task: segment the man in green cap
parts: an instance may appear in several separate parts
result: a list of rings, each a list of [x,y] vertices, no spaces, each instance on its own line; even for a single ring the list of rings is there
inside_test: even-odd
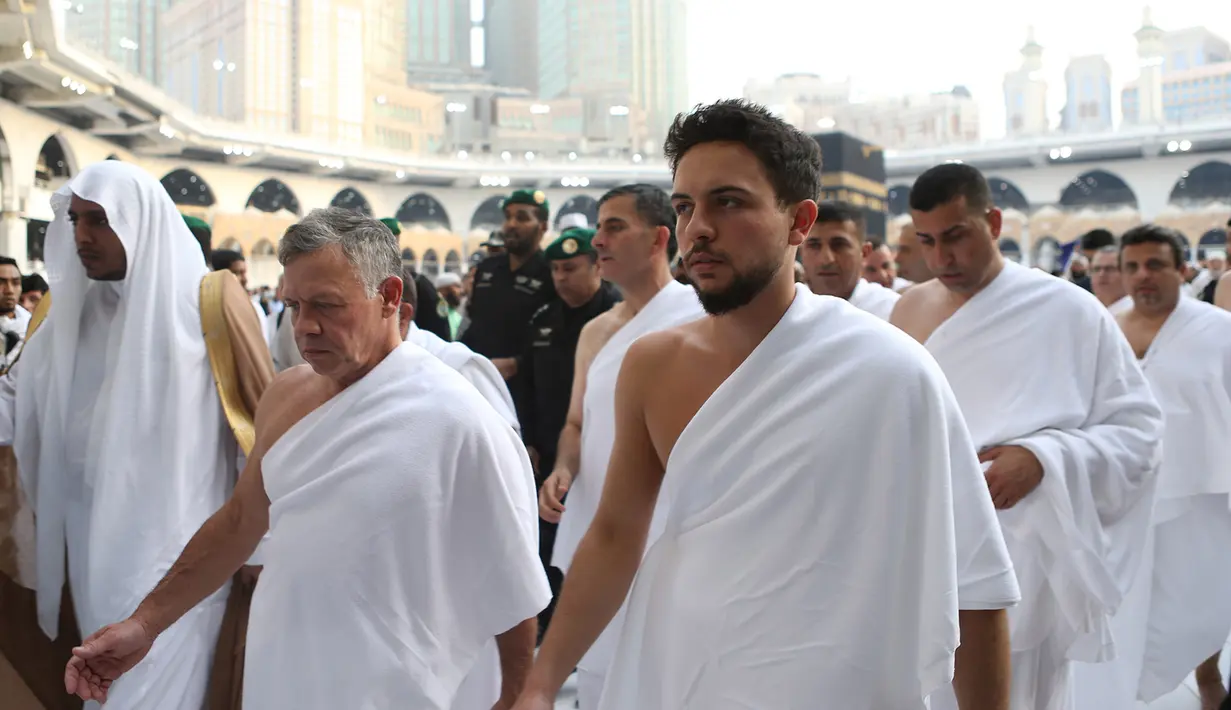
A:
[[[551,269],[540,246],[549,224],[549,205],[544,192],[536,190],[516,190],[503,202],[504,222],[502,229],[505,253],[489,257],[478,264],[468,311],[470,322],[460,341],[476,352],[491,359],[508,382],[520,415],[523,405],[519,393],[525,390],[513,381],[521,369],[520,360],[526,350],[529,318],[539,309],[556,298]]]
[[[622,300],[618,290],[600,277],[598,256],[591,242],[595,234],[592,229],[569,228],[544,250],[558,298],[541,307],[530,319],[526,335],[527,347],[521,360],[524,370],[520,382],[522,407],[521,420],[523,438],[539,473],[538,482],[554,469],[559,436],[566,422],[574,376],[576,350],[583,326]],[[562,572],[549,566],[557,525],[540,519],[540,554],[555,596],[563,577]],[[553,604],[539,614],[540,635],[550,620]]]
[[[202,250],[206,262],[210,264],[212,249],[212,230],[209,224],[203,220],[189,215],[183,215],[184,220],[190,231],[198,242]]]
[[[435,305],[429,308],[416,309],[414,320],[416,326],[433,334],[447,341],[453,340],[450,324],[444,316],[440,315]],[[442,299],[430,279],[416,270],[412,263],[411,267],[415,275],[414,281],[416,289],[417,304],[439,304]],[[399,237],[402,231],[401,226],[397,219],[388,217],[378,220],[388,227],[395,237]]]

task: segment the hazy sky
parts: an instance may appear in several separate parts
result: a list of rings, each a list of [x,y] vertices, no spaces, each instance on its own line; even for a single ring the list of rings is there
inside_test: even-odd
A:
[[[1018,68],[1028,26],[1033,25],[1043,50],[1050,96],[1048,110],[1054,118],[1064,106],[1064,69],[1070,57],[1104,53],[1112,67],[1112,85],[1118,119],[1119,89],[1137,75],[1134,33],[1141,26],[1143,5],[1122,0],[942,0],[938,2],[895,0],[687,0],[689,81],[692,103],[741,95],[747,78],[770,78],[787,72],[807,72],[838,80],[850,76],[855,92],[871,96],[897,95],[949,89],[960,83],[968,87],[979,102],[984,137],[997,137],[1004,133],[1003,74]],[[1151,6],[1153,23],[1168,31],[1200,24],[1231,40],[1231,0],[1171,0]]]

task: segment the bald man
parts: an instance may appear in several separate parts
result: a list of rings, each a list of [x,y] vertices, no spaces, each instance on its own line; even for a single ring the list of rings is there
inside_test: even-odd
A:
[[[892,248],[884,243],[875,244],[864,259],[863,278],[870,283],[874,283],[883,287],[896,290],[895,286],[900,280],[897,276],[897,268]]]
[[[902,226],[895,255],[898,279],[899,284],[894,289],[900,292],[914,284],[926,282],[931,279],[932,275],[924,259],[913,222],[907,222]]]

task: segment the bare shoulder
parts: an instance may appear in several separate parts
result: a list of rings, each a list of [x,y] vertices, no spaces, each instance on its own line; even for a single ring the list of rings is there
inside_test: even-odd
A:
[[[581,338],[602,343],[606,342],[611,336],[615,332],[629,320],[629,310],[626,303],[620,302],[612,308],[589,321],[582,329]]]
[[[705,318],[700,321],[687,323],[676,327],[645,334],[633,342],[626,353],[624,368],[629,370],[666,372],[670,370],[670,366],[684,350],[698,343],[702,335],[701,326]]]
[[[939,298],[944,296],[946,292],[943,284],[936,278],[925,282],[916,284],[902,291],[897,303],[897,308],[902,309],[906,312],[923,307]]]
[[[622,301],[611,309],[589,321],[582,329],[579,338],[579,349],[593,357],[607,342],[629,319],[629,311]]]
[[[1215,288],[1214,305],[1224,310],[1231,311],[1231,272],[1223,274],[1219,279]]]
[[[943,306],[948,297],[948,291],[939,280],[933,279],[913,286],[904,291],[896,302],[888,322],[904,331],[920,342],[924,342],[936,325],[935,320],[936,311]]]
[[[335,395],[336,387],[329,379],[319,375],[308,365],[299,365],[277,374],[262,397],[256,413],[257,448],[266,450],[302,418]]]

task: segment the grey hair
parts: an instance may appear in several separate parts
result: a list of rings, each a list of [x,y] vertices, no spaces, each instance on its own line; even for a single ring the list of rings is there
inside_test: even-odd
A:
[[[347,260],[355,269],[368,297],[374,297],[382,283],[389,278],[400,277],[402,266],[397,239],[386,225],[375,219],[346,208],[330,207],[311,211],[303,220],[287,229],[279,243],[278,260],[284,267],[299,256],[315,252],[334,244],[339,246]]]
[[[1110,254],[1118,256],[1120,252],[1120,247],[1116,245],[1108,245],[1098,249],[1095,253],[1098,254]]]

